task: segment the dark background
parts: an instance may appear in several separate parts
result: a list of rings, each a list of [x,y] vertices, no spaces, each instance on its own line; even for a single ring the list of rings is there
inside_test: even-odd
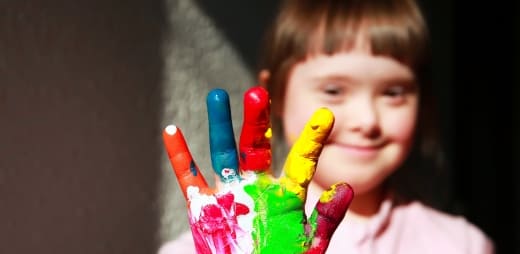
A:
[[[7,1],[0,3],[0,253],[155,253],[158,246],[159,217],[157,199],[161,150],[159,125],[162,71],[161,40],[167,25],[163,1],[114,0],[78,1]],[[426,1],[422,2],[431,28],[433,52],[433,72],[442,114],[441,127],[449,158],[454,168],[452,183],[454,206],[449,208],[451,212],[460,213],[484,230],[495,242],[499,253],[520,253],[518,245],[520,241],[518,214],[520,201],[519,168],[519,89],[518,39],[519,33],[518,5],[513,3],[477,2]],[[252,70],[256,65],[257,51],[264,26],[272,14],[276,1],[198,0],[205,12],[211,16],[242,55]]]
[[[160,113],[160,88],[162,61],[160,57],[161,29],[165,21],[160,1],[98,1],[0,1],[0,253],[11,254],[40,253],[97,253],[155,253],[158,222],[157,191],[161,150],[157,132]]]

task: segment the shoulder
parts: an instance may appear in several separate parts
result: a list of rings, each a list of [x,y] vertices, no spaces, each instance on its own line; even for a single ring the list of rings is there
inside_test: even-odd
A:
[[[394,210],[395,219],[401,223],[403,230],[417,237],[419,241],[432,242],[438,244],[448,251],[444,253],[475,253],[494,253],[494,247],[492,242],[488,236],[477,227],[462,216],[449,214],[429,207],[419,202],[412,202],[405,205],[396,206]],[[447,252],[451,250],[455,252]]]
[[[196,254],[196,252],[191,232],[188,231],[183,233],[177,238],[174,240],[164,243],[159,249],[158,254],[173,254],[177,253],[190,254]]]

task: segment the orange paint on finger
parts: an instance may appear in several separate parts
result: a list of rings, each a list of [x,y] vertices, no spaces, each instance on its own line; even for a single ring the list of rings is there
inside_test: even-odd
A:
[[[185,198],[187,199],[187,188],[190,186],[198,187],[204,193],[211,193],[205,180],[194,162],[183,135],[180,129],[173,125],[168,125],[163,132],[163,140],[171,165],[179,183],[180,187],[183,192]]]

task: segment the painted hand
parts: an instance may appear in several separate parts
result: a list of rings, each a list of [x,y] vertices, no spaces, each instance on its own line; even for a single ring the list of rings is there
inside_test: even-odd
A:
[[[217,89],[210,92],[207,98],[212,166],[220,180],[215,190],[209,188],[194,161],[190,153],[180,129],[172,125],[166,127],[163,133],[164,144],[181,189],[187,201],[189,220],[198,254],[220,253],[324,253],[337,226],[344,216],[353,197],[353,191],[347,183],[336,184],[323,193],[311,216],[307,218],[304,209],[307,187],[313,176],[322,147],[332,128],[334,120],[332,113],[326,109],[320,109],[311,117],[288,155],[281,178],[275,178],[271,173],[271,150],[270,141],[271,133],[269,113],[270,102],[267,91],[260,87],[253,87],[244,94],[244,118],[238,152],[234,138],[228,96],[224,90]]]

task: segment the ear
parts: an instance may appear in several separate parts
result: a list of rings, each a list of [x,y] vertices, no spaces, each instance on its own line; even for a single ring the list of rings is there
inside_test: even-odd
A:
[[[266,69],[262,69],[258,74],[258,85],[260,85],[262,87],[267,89],[267,85],[270,80],[271,76],[271,75],[270,71]],[[282,114],[282,110],[279,105],[275,107],[272,107],[271,110],[271,114],[274,114],[275,117],[280,118]]]
[[[270,74],[269,70],[265,69],[262,69],[258,74],[258,85],[262,86],[262,87],[266,88],[270,78]]]
[[[266,69],[262,69],[258,74],[258,85],[262,87],[267,89],[267,85],[270,80],[271,75],[270,71]],[[271,113],[275,114],[274,115],[274,116],[279,117],[281,116],[281,109],[278,107],[274,108],[271,108]]]

